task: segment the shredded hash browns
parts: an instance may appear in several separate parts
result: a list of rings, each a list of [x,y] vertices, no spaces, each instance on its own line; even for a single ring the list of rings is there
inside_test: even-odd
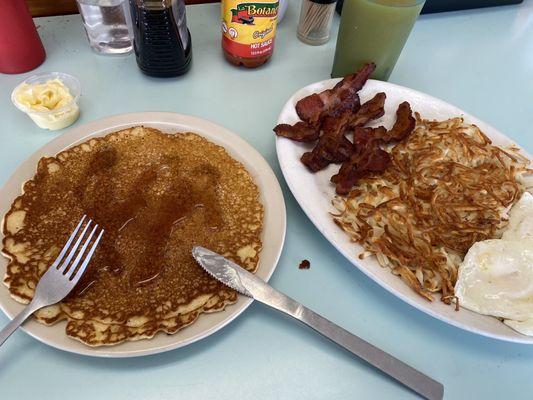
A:
[[[431,301],[434,293],[439,292],[443,301],[449,305],[453,299],[458,267],[468,250],[475,242],[500,236],[507,222],[507,212],[527,188],[532,186],[530,160],[519,154],[516,147],[504,149],[493,145],[477,126],[465,124],[462,118],[454,118],[441,122],[424,120],[416,113],[417,122],[415,132],[391,149],[391,162],[384,172],[362,178],[346,197],[337,195],[332,202],[338,213],[333,215],[335,222],[366,250],[359,258],[374,254],[382,266],[387,266],[419,294]]]

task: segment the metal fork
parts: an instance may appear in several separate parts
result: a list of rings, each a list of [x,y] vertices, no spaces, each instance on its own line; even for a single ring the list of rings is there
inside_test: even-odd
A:
[[[94,252],[105,230],[100,229],[99,233],[86,254],[84,254],[98,229],[98,225],[96,223],[88,235],[89,226],[94,222],[89,218],[85,224],[86,216],[84,215],[71,235],[57,258],[41,278],[35,290],[34,297],[24,310],[22,311],[0,331],[0,346],[4,343],[7,338],[34,312],[46,306],[54,304],[58,302],[67,296],[75,286],[85,271]],[[81,228],[81,233],[77,235]],[[84,238],[86,240],[81,244]]]

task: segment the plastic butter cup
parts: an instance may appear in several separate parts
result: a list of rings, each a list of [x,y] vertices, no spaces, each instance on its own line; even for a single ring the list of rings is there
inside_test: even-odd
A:
[[[25,113],[41,128],[51,130],[58,130],[69,126],[77,120],[80,112],[78,103],[81,92],[80,82],[74,77],[68,74],[59,72],[52,72],[32,76],[25,80],[14,89],[11,95],[11,99],[13,103],[17,108]],[[35,107],[22,103],[20,99],[21,93],[30,90],[32,85],[45,84],[53,80],[58,80],[67,88],[71,98],[67,102],[63,101],[61,105],[50,109]]]

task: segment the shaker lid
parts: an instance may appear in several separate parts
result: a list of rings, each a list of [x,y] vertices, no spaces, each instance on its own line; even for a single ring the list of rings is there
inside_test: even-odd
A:
[[[336,2],[338,0],[308,0],[314,3],[321,4],[331,4]]]

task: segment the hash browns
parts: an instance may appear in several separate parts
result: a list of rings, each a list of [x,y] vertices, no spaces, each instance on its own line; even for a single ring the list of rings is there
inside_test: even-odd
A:
[[[388,267],[420,295],[431,301],[434,293],[440,293],[442,301],[450,305],[453,298],[458,267],[470,247],[477,241],[499,237],[507,222],[507,212],[527,188],[533,185],[527,176],[533,172],[528,167],[531,161],[519,153],[516,147],[504,149],[493,145],[477,126],[464,123],[463,118],[454,118],[441,122],[424,120],[416,113],[416,128],[412,134],[393,148],[390,153],[391,161],[385,171],[361,178],[346,197],[336,196],[332,203],[339,212],[333,215],[334,221],[366,250],[359,258],[374,255],[382,266]]]

